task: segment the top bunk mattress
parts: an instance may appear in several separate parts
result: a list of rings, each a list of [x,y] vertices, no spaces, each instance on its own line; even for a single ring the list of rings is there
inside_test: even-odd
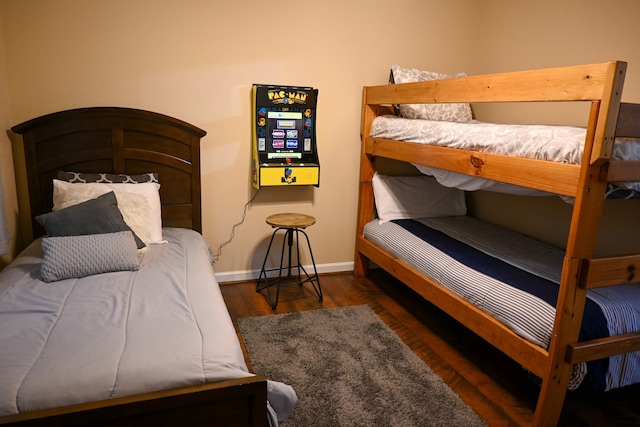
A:
[[[371,137],[447,147],[578,165],[581,162],[586,135],[586,128],[570,126],[546,125],[495,124],[476,121],[460,122],[408,119],[396,116],[386,115],[375,117],[370,132]],[[444,185],[471,191],[481,189],[527,195],[540,194],[537,191],[500,183],[492,188],[493,182],[480,178],[468,177],[462,174],[447,172],[421,165],[414,164],[422,173],[435,176]],[[628,138],[616,138],[612,158],[616,160],[640,160],[640,140]],[[640,183],[634,182],[616,183],[616,187],[636,192],[640,190]],[[448,176],[451,181],[443,182]]]
[[[168,243],[151,245],[143,257],[138,271],[121,271],[47,283],[40,280],[42,253],[40,240],[36,240],[0,274],[0,407],[0,416],[216,381],[250,376],[237,336],[212,269],[208,246],[200,234],[189,229],[165,228],[162,233]]]

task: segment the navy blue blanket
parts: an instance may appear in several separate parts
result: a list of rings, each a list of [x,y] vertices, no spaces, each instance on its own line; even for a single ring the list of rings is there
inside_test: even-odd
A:
[[[393,222],[470,268],[492,277],[504,283],[536,296],[555,307],[557,300],[559,286],[553,282],[522,270],[459,241],[439,231],[413,220],[394,220]],[[599,306],[591,300],[587,298],[580,335],[580,341],[608,337],[609,333],[606,319]],[[580,386],[580,390],[605,391],[605,377],[608,366],[608,358],[587,363],[588,369],[587,376]]]

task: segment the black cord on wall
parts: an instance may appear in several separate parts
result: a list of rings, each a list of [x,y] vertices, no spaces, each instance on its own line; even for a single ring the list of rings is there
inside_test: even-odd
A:
[[[222,248],[228,244],[233,240],[235,233],[235,228],[244,223],[246,216],[248,207],[253,201],[261,190],[259,188],[249,201],[245,204],[241,221],[233,225],[230,236],[228,240],[220,244],[216,253],[213,257],[213,262],[217,262],[222,253]]]

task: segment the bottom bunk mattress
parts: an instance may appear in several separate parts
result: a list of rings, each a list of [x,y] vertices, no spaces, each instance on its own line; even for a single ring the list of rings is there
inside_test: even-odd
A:
[[[553,327],[558,290],[564,254],[562,250],[508,230],[465,216],[396,220],[391,222],[371,221],[365,226],[364,237],[373,243],[491,315],[523,338],[544,348],[548,348]],[[640,284],[633,284],[589,291],[579,340],[585,340],[640,331]],[[568,388],[598,391],[604,391],[640,382],[640,351],[575,365]]]
[[[42,253],[40,241],[35,241],[0,274],[0,416],[216,381],[250,376],[235,330],[213,272],[208,247],[201,235],[191,230],[167,228],[162,231],[167,244],[151,245],[141,259],[139,271],[120,271],[47,283],[40,280]]]

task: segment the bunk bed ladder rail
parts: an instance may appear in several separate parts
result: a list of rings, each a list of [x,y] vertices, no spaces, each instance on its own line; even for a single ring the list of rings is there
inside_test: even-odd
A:
[[[602,84],[602,94],[592,101],[580,173],[579,183],[574,205],[559,291],[553,335],[548,353],[547,369],[544,375],[533,421],[534,426],[545,426],[557,424],[563,406],[572,366],[577,357],[589,358],[592,353],[584,348],[590,348],[588,343],[577,344],[587,297],[587,287],[583,285],[590,282],[586,260],[593,258],[598,234],[592,230],[599,230],[605,197],[609,164],[611,157],[620,107],[622,90],[626,69],[626,62],[612,62],[608,64],[606,77]],[[619,354],[622,349],[615,344],[600,344],[599,348]]]

